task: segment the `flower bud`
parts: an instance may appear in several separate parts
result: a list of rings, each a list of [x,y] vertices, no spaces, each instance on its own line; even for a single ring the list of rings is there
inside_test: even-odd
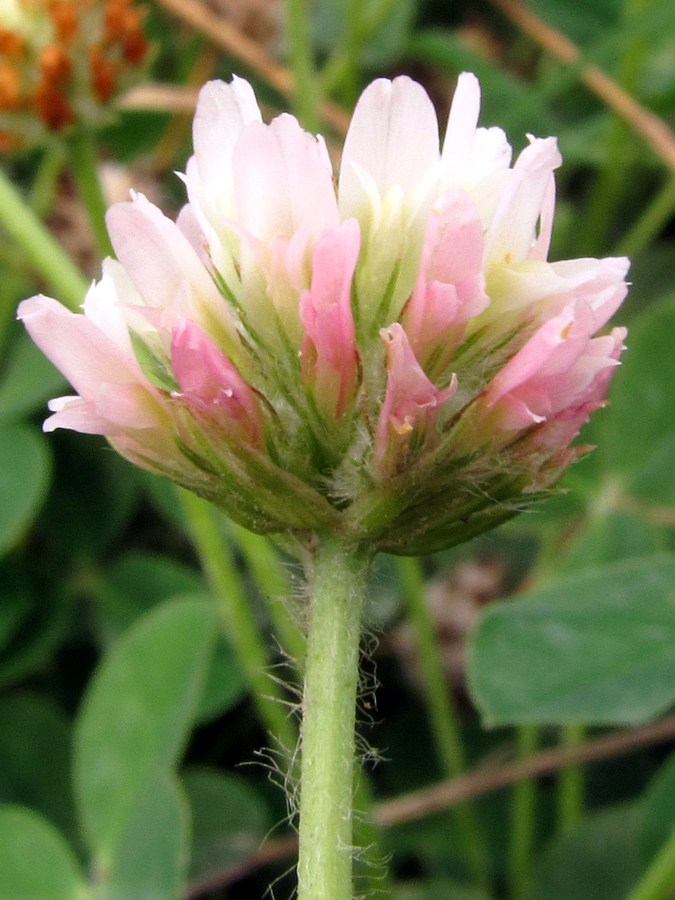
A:
[[[570,445],[591,412],[600,407],[623,348],[624,328],[599,334],[626,295],[627,259],[547,261],[555,201],[554,171],[561,162],[554,138],[532,139],[514,163],[503,131],[477,127],[480,97],[477,79],[461,75],[442,147],[432,104],[422,88],[406,77],[372,83],[359,100],[349,129],[337,183],[323,141],[303,131],[290,115],[264,125],[253,92],[245,81],[211,82],[202,89],[194,122],[194,152],[184,176],[189,202],[174,224],[139,194],[109,210],[108,225],[118,261],[105,261],[103,279],[90,290],[80,316],[41,296],[24,302],[18,311],[34,339],[72,382],[78,396],[54,400],[46,425],[104,434],[122,455],[207,497],[253,531],[290,533],[303,542],[326,528],[379,549],[402,554],[433,551],[464,541],[508,518],[547,493],[581,450]]]

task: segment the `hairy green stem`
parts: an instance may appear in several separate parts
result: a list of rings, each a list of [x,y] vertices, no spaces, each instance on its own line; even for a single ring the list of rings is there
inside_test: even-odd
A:
[[[310,131],[317,132],[320,128],[320,109],[319,84],[314,67],[311,32],[310,0],[286,0],[285,18],[289,60],[294,80],[294,102],[297,115],[304,128]]]
[[[298,900],[352,900],[353,791],[355,764],[355,713],[358,678],[362,609],[371,555],[361,548],[345,545],[342,540],[331,535],[319,535],[309,580],[310,603],[301,734],[301,761],[298,880]]]
[[[179,490],[180,497],[194,544],[217,603],[228,637],[232,643],[243,671],[254,694],[254,699],[261,719],[269,732],[279,743],[283,752],[290,757],[296,745],[296,733],[291,719],[287,713],[280,687],[269,675],[270,663],[266,646],[233,559],[231,550],[220,529],[218,511],[206,501],[187,491]]]
[[[454,778],[462,774],[466,768],[465,759],[455,705],[447,683],[438,642],[431,614],[425,598],[423,573],[418,559],[402,557],[398,559],[398,570],[411,624],[414,629],[418,653],[418,660],[423,681],[430,725],[437,755],[448,777]],[[474,880],[486,890],[489,886],[489,860],[475,808],[469,802],[457,806],[456,815]]]
[[[525,894],[529,881],[531,868],[536,806],[536,783],[532,777],[520,781],[514,786],[512,799],[510,840],[508,864],[509,868],[509,883],[511,900],[518,900]],[[538,728],[533,725],[522,725],[517,728],[516,734],[518,757],[519,761],[525,761],[537,751],[539,739]]]
[[[675,876],[675,828],[672,833],[647,869],[644,875],[625,900],[672,900],[674,894]]]
[[[96,146],[91,134],[83,128],[79,128],[70,139],[68,143],[72,175],[76,185],[78,195],[86,210],[99,254],[104,257],[114,255],[105,222],[106,202],[103,193],[98,170]]]
[[[75,264],[62,249],[46,227],[33,211],[27,201],[9,180],[5,172],[0,168],[0,226],[24,252],[36,270],[45,280],[51,289],[66,306],[72,310],[79,309],[89,285]]]

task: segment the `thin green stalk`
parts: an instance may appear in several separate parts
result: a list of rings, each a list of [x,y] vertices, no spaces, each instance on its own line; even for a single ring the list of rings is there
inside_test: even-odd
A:
[[[25,253],[34,267],[47,282],[49,287],[68,308],[75,310],[80,307],[88,287],[88,283],[73,262],[62,249],[19,191],[12,185],[4,171],[0,168],[0,226]]]
[[[519,900],[525,893],[528,886],[531,871],[536,807],[536,782],[531,778],[521,780],[514,786],[512,798],[509,856],[509,883],[511,900]],[[518,760],[523,761],[534,755],[538,748],[538,728],[532,725],[519,726],[516,732]]]
[[[675,895],[675,828],[672,834],[663,846],[641,879],[625,900],[672,900]]]
[[[305,654],[305,643],[304,638],[287,605],[288,601],[281,598],[288,598],[290,593],[290,585],[279,556],[271,542],[267,537],[253,533],[235,523],[230,523],[230,528],[244,556],[264,600],[271,620],[282,649],[292,663],[301,671],[303,666]]]
[[[617,208],[623,197],[626,185],[630,183],[628,172],[632,163],[630,155],[626,154],[626,144],[631,136],[631,129],[621,118],[613,117],[606,143],[606,153],[603,165],[592,190],[585,218],[584,248],[588,254],[598,255],[605,250],[604,243],[610,224],[614,221]],[[622,12],[626,33],[632,36],[625,43],[619,64],[618,82],[629,94],[635,91],[650,46],[639,26],[640,20],[648,11],[654,0],[624,0]]]
[[[269,675],[270,664],[264,639],[259,630],[249,599],[246,595],[230,549],[221,532],[218,523],[219,512],[206,501],[187,491],[180,490],[181,501],[194,544],[218,605],[218,609],[241,666],[251,687],[261,720],[289,757],[296,745],[295,729],[287,711],[280,687]]]
[[[352,806],[355,765],[355,719],[362,609],[371,555],[360,548],[347,546],[336,536],[319,535],[310,578],[310,617],[307,644],[301,735],[301,760],[298,882],[298,900],[352,900],[353,811]]]
[[[65,156],[62,146],[59,142],[54,147],[50,147],[44,154],[35,172],[28,199],[31,207],[38,216],[44,217],[53,207],[59,176],[63,168]]]
[[[418,659],[424,684],[428,715],[437,755],[449,779],[456,777],[465,771],[466,765],[456,710],[451,693],[448,689],[437,638],[432,618],[425,597],[423,575],[419,559],[402,557],[398,561],[398,570],[411,624],[415,631],[418,653]],[[489,860],[475,808],[467,802],[456,807],[458,825],[464,842],[471,871],[475,881],[485,889],[489,888]]]
[[[91,133],[83,128],[79,128],[68,142],[71,170],[80,199],[86,209],[99,253],[103,257],[115,255],[105,224],[106,203],[103,193],[98,171],[96,146]]]
[[[362,0],[347,0],[343,21],[344,33],[343,46],[334,58],[334,62],[322,74],[322,84],[328,84],[327,78],[332,81],[332,87],[343,104],[349,108],[353,107],[358,95],[359,87],[360,56],[364,38],[362,23],[364,7]]]
[[[319,132],[321,123],[320,110],[319,83],[314,66],[311,31],[310,0],[286,0],[286,7],[285,11],[289,61],[294,80],[294,103],[297,116],[305,128],[314,132]]]
[[[638,219],[624,236],[614,251],[615,255],[625,255],[631,257],[635,257],[644,250],[661,231],[669,221],[675,209],[675,174],[671,174],[653,199],[645,208]]]
[[[570,765],[561,770],[558,781],[558,829],[563,833],[571,831],[578,823],[583,815],[584,809],[584,798],[585,790],[583,765]],[[570,749],[576,748],[585,742],[586,730],[583,725],[565,725],[561,730],[561,746]]]

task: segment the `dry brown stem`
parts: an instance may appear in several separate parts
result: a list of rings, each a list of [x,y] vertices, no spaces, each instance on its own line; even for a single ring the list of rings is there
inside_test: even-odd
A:
[[[675,738],[675,714],[657,722],[631,729],[612,733],[577,746],[550,749],[539,753],[526,760],[497,765],[484,765],[467,774],[375,805],[372,811],[373,818],[380,826],[389,827],[420,819],[426,816],[443,811],[465,801],[509,786],[522,779],[551,774],[567,766],[608,759],[671,740]],[[294,835],[266,842],[262,848],[236,866],[214,873],[211,878],[191,885],[186,897],[196,898],[206,891],[231,884],[265,866],[283,861],[297,851],[297,841]]]
[[[523,779],[549,774],[567,766],[603,760],[631,752],[637,749],[675,738],[675,715],[651,724],[601,737],[577,746],[550,749],[537,754],[528,759],[493,767],[485,766],[467,774],[378,804],[374,810],[375,821],[381,825],[390,826],[417,819],[446,809],[471,798],[503,788]]]
[[[285,96],[291,97],[294,91],[293,76],[289,69],[274,62],[260,45],[237,29],[224,18],[206,7],[198,0],[159,0],[160,5],[205,36],[220,48],[254,71],[269,84]],[[335,104],[327,101],[321,105],[321,112],[325,121],[339,133],[345,133],[349,123],[349,115]]]
[[[491,3],[533,40],[561,62],[580,65],[579,78],[592,92],[604,102],[636,132],[668,167],[675,170],[675,134],[662,119],[639,103],[596,65],[583,64],[581,50],[563,34],[545,22],[518,0],[490,0]]]

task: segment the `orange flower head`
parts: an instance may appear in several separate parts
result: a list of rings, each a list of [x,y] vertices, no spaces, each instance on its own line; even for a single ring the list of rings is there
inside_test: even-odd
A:
[[[0,150],[25,147],[80,122],[92,124],[105,120],[108,106],[139,69],[147,56],[148,44],[143,32],[144,8],[129,0],[5,0],[0,9]]]

